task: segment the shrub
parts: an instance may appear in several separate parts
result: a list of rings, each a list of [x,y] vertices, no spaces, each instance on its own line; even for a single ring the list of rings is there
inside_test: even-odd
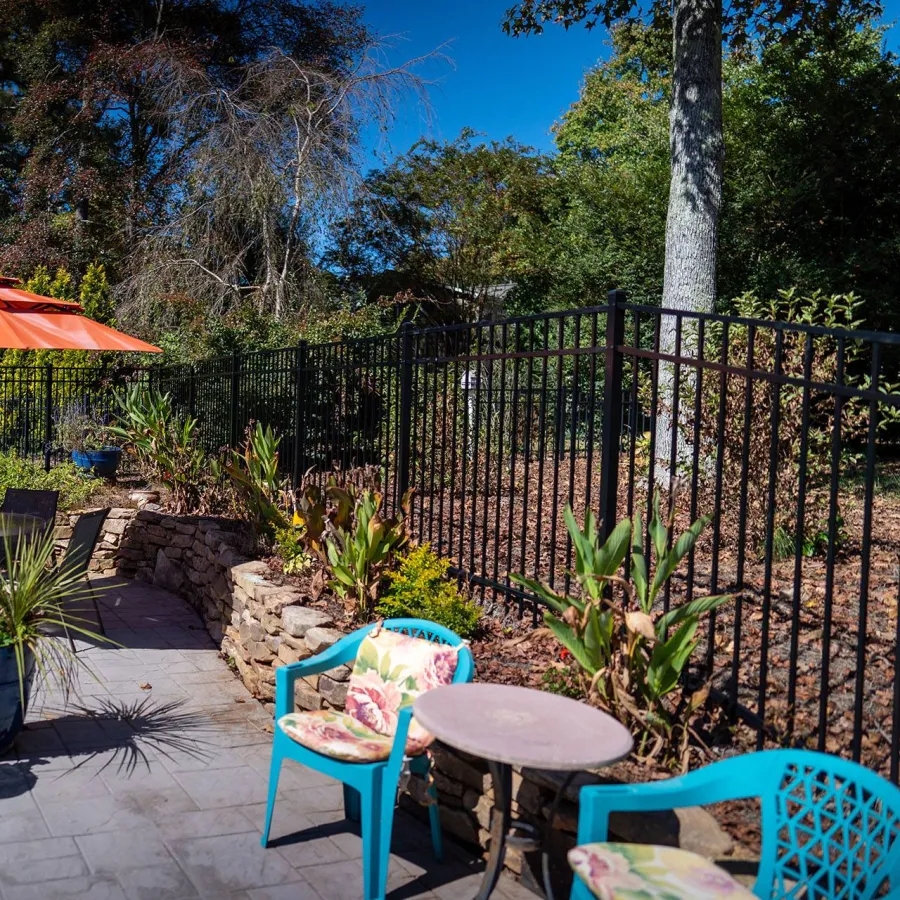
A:
[[[135,455],[139,464],[151,478],[156,479],[171,491],[170,502],[174,512],[181,514],[198,510],[204,484],[209,480],[210,468],[209,461],[200,446],[197,419],[189,416],[180,419],[174,412],[170,396],[133,384],[125,394],[118,395],[120,410],[118,423],[110,428],[110,432],[124,443],[125,449]]]
[[[368,619],[373,611],[383,576],[389,570],[394,554],[402,549],[408,541],[405,523],[412,491],[408,491],[401,501],[402,514],[387,518],[382,515],[383,496],[379,491],[368,489],[359,491],[352,485],[342,488],[333,485],[328,488],[328,495],[335,505],[330,514],[329,532],[326,539],[327,559],[333,575],[332,586],[350,611],[361,620]]]
[[[640,733],[638,755],[686,762],[693,718],[709,694],[705,687],[688,694],[683,688],[683,676],[697,644],[696,635],[701,617],[730,599],[727,595],[699,598],[660,614],[658,600],[678,566],[695,545],[711,517],[698,518],[676,541],[671,537],[676,512],[673,505],[666,520],[660,516],[658,491],[654,496],[653,513],[648,530],[655,564],[653,568],[642,550],[643,530],[639,516],[633,525],[627,518],[614,528],[604,544],[600,543],[595,516],[589,511],[582,531],[568,506],[564,514],[575,553],[575,576],[581,595],[560,595],[541,583],[517,574],[512,579],[530,590],[550,607],[544,615],[546,626],[568,650],[581,670],[583,693]],[[631,568],[621,568],[630,548]]]
[[[72,463],[68,461],[61,463],[45,473],[43,465],[21,457],[13,450],[0,454],[0,503],[7,487],[40,490],[54,490],[59,491],[58,509],[63,510],[84,506],[93,493],[102,487],[102,481],[86,475]]]
[[[285,492],[285,484],[279,472],[279,454],[280,436],[276,436],[270,426],[263,426],[257,422],[247,428],[244,444],[239,450],[232,451],[230,462],[224,466],[224,471],[230,478],[247,511],[256,530],[273,539],[276,531],[287,529],[287,518],[280,508]]]
[[[283,562],[283,572],[287,575],[296,575],[310,568],[314,559],[305,551],[298,526],[289,527],[276,529],[274,535],[274,549]]]
[[[376,607],[376,612],[383,617],[409,617],[425,619],[447,627],[463,638],[470,638],[476,633],[481,614],[479,608],[472,602],[451,582],[446,578],[450,563],[436,554],[427,543],[413,550],[402,559],[398,570],[387,573],[390,586]]]

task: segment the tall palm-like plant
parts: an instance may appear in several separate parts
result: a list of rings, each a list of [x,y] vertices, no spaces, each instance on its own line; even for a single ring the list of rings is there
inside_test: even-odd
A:
[[[71,689],[74,673],[82,662],[69,644],[68,635],[74,633],[95,641],[115,643],[89,629],[85,620],[67,611],[67,607],[85,598],[88,590],[81,573],[71,565],[53,566],[54,536],[50,533],[40,537],[4,542],[3,568],[0,568],[0,655],[5,651],[13,656],[18,677],[20,699],[23,715],[27,701],[27,685],[35,668],[44,679],[65,693]]]

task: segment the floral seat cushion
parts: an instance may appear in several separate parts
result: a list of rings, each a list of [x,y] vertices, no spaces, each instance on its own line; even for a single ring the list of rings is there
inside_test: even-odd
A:
[[[281,718],[277,724],[289,737],[306,747],[337,759],[360,762],[384,760],[389,756],[401,709],[412,704],[425,691],[452,683],[458,660],[457,648],[387,630],[382,628],[366,636],[361,642],[349,683],[344,714],[333,710],[290,714]],[[435,738],[412,720],[408,731],[406,753],[411,756],[421,754]]]
[[[599,900],[734,900],[757,900],[755,895],[736,881],[725,871],[711,862],[693,853],[671,847],[632,844],[595,843],[577,846],[568,853],[568,861],[575,873]]]
[[[285,715],[278,720],[278,727],[296,742],[312,750],[335,759],[352,762],[373,762],[388,759],[393,743],[391,737],[380,734],[346,713],[330,709]],[[408,755],[415,755],[416,748],[407,743]]]

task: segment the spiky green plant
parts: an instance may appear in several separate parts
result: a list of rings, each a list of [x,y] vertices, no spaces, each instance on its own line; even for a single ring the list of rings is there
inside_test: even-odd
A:
[[[383,496],[379,491],[366,489],[358,492],[351,484],[345,488],[329,487],[328,493],[335,505],[331,515],[330,534],[326,540],[328,561],[333,575],[332,585],[347,607],[363,622],[371,616],[382,579],[395,553],[403,548],[408,540],[406,525],[413,489],[408,490],[401,499],[401,513],[388,518],[382,515]]]
[[[621,719],[635,725],[641,732],[640,753],[651,744],[647,756],[687,754],[691,719],[708,695],[705,687],[676,699],[691,657],[697,646],[697,634],[701,618],[731,599],[727,594],[698,598],[663,612],[659,598],[682,561],[688,556],[712,517],[702,516],[675,540],[673,533],[675,510],[673,502],[665,519],[659,511],[659,493],[655,493],[648,533],[652,554],[644,555],[641,519],[620,521],[602,544],[594,515],[589,510],[582,530],[568,506],[564,512],[575,555],[575,577],[580,592],[562,595],[536,580],[517,574],[512,579],[546,602],[545,625],[569,651],[583,673],[584,693]],[[622,565],[631,550],[631,564],[628,570]]]
[[[72,649],[69,642],[69,634],[76,634],[96,642],[116,643],[86,627],[86,621],[66,608],[88,598],[88,588],[81,573],[72,563],[53,566],[54,539],[52,533],[38,537],[4,541],[4,565],[0,570],[0,648],[10,648],[16,661],[23,710],[25,703],[25,685],[32,659],[40,675],[52,686],[58,687],[65,696],[71,688],[75,672],[83,662]]]

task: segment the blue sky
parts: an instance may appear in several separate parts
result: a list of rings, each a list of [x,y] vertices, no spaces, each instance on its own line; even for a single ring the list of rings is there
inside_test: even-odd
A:
[[[423,132],[441,140],[454,138],[465,125],[498,140],[511,135],[523,143],[542,149],[551,149],[550,126],[577,97],[583,74],[608,51],[605,31],[548,29],[542,36],[513,38],[502,33],[501,21],[512,0],[417,0],[368,0],[365,19],[380,34],[398,36],[388,57],[393,64],[430,51],[450,40],[444,51],[455,65],[429,65],[426,75],[441,79],[429,92],[434,115],[430,126],[413,103],[402,110],[388,140],[380,149],[389,154],[405,151]],[[380,142],[374,132],[368,142],[376,147]]]
[[[449,41],[444,51],[456,66],[430,65],[424,74],[440,80],[430,91],[432,118],[430,124],[412,102],[405,105],[386,140],[373,129],[367,142],[372,149],[371,165],[379,165],[378,154],[389,156],[403,152],[422,135],[445,141],[454,138],[465,125],[498,140],[513,135],[519,142],[544,150],[552,149],[551,126],[577,97],[584,73],[609,52],[606,30],[598,28],[590,32],[579,26],[568,31],[550,26],[541,36],[510,38],[501,31],[501,21],[512,0],[370,0],[366,4],[366,20],[379,34],[396,36],[388,61],[395,64],[428,52]],[[900,0],[885,0],[885,22],[900,21]],[[896,53],[900,48],[900,27],[893,28],[887,43]]]

